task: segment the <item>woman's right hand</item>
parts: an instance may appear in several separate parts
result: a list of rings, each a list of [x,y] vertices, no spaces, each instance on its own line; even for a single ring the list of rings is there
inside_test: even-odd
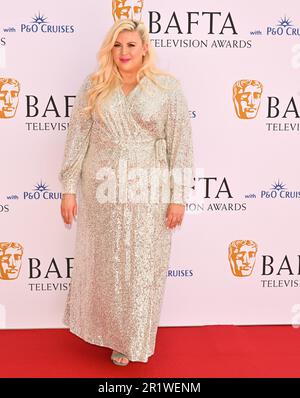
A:
[[[61,214],[65,223],[67,224],[71,224],[72,223],[73,217],[77,216],[77,207],[76,194],[63,194],[62,200],[61,203]]]

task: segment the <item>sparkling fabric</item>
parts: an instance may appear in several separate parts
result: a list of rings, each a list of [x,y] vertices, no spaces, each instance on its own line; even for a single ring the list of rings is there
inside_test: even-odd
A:
[[[147,362],[154,351],[170,255],[172,230],[167,229],[165,222],[168,203],[98,202],[97,189],[100,183],[97,172],[102,166],[117,170],[120,160],[126,160],[129,169],[133,167],[147,168],[156,167],[171,169],[177,167],[193,167],[193,152],[191,126],[186,100],[179,82],[175,77],[159,75],[157,80],[171,89],[166,90],[159,87],[145,75],[126,97],[120,85],[114,89],[102,106],[104,120],[96,116],[88,117],[81,112],[81,108],[86,105],[86,91],[90,84],[89,75],[84,81],[77,94],[70,119],[62,166],[59,174],[63,193],[78,193],[78,210],[74,262],[70,289],[68,293],[63,322],[71,331],[89,343],[110,348],[125,354],[131,361]],[[185,194],[180,200],[173,195],[174,183],[169,182],[170,202],[184,204],[189,199]]]

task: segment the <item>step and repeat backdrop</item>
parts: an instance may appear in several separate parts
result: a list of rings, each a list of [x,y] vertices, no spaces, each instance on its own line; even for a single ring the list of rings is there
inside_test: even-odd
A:
[[[134,1],[87,0],[83,3],[69,0],[29,0],[15,7],[2,5],[0,19],[0,128],[1,132],[0,247],[0,328],[63,328],[62,317],[73,268],[76,222],[69,229],[60,216],[61,185],[58,179],[71,110],[77,90],[85,76],[97,69],[96,56],[105,34],[116,20],[129,17],[143,20],[148,27],[159,67],[172,73],[179,78],[187,98],[193,131],[196,175],[181,229],[173,231],[172,249],[160,322],[160,326],[213,325],[290,324],[297,328],[300,321],[300,168],[299,164],[300,118],[300,6],[299,0],[273,1],[252,0],[250,7],[234,0]]]

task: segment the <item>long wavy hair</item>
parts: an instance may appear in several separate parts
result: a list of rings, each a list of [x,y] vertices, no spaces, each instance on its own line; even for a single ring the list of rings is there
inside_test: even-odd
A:
[[[137,82],[144,88],[141,81],[142,77],[146,76],[155,84],[164,89],[169,89],[162,85],[156,80],[156,76],[161,75],[176,77],[171,73],[163,71],[155,66],[156,58],[156,54],[149,37],[149,33],[143,21],[139,21],[129,18],[115,22],[106,35],[97,56],[98,70],[94,73],[90,75],[91,85],[87,92],[87,105],[83,110],[88,114],[92,114],[95,110],[101,119],[102,115],[101,106],[105,98],[108,97],[112,90],[123,83],[123,79],[116,64],[113,59],[112,52],[115,42],[120,32],[125,31],[137,31],[141,38],[143,44],[148,42],[148,49],[143,59],[142,65],[137,74]]]

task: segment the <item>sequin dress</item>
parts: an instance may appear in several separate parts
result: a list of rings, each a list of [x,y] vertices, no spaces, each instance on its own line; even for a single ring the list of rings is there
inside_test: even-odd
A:
[[[115,201],[100,202],[97,189],[101,183],[100,168],[109,167],[116,172],[121,159],[125,159],[129,168],[134,167],[147,168],[151,167],[172,169],[178,167],[194,168],[191,124],[186,100],[179,81],[173,76],[159,75],[156,79],[171,90],[160,89],[148,76],[143,76],[138,85],[126,96],[120,86],[114,88],[102,107],[104,118],[83,115],[81,108],[86,105],[86,92],[91,83],[89,76],[85,78],[77,94],[71,114],[59,178],[62,184],[62,193],[77,193],[78,207],[74,262],[70,287],[67,298],[63,321],[70,331],[87,342],[116,350],[126,355],[130,361],[147,362],[149,357],[154,354],[156,337],[166,280],[170,254],[172,230],[166,228],[165,220],[168,203],[139,203]],[[185,193],[179,198],[174,195],[175,181],[169,186],[170,202],[186,204],[189,195]]]

